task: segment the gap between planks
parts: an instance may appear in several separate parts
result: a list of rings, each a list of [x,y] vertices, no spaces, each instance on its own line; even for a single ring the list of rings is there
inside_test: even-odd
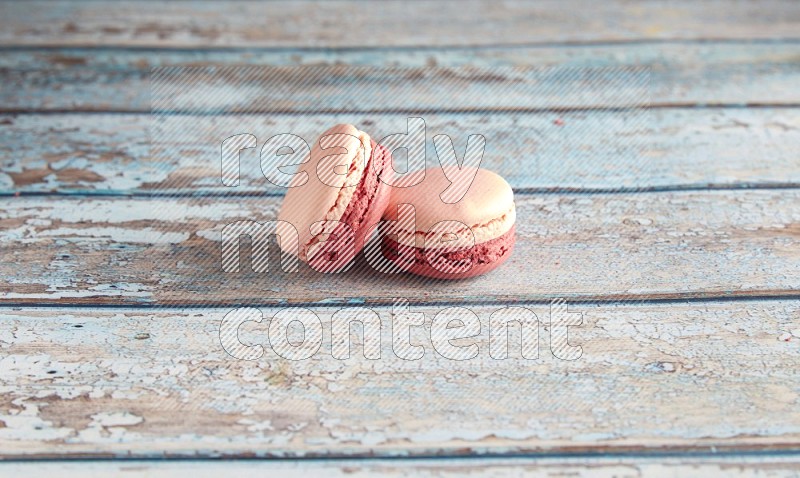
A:
[[[675,38],[623,39],[612,41],[570,42],[494,43],[465,45],[450,45],[370,46],[349,46],[329,47],[319,46],[297,47],[241,46],[206,46],[190,47],[118,45],[91,45],[75,46],[53,45],[0,45],[0,52],[12,53],[21,52],[61,53],[66,52],[89,54],[101,52],[140,53],[154,54],[211,53],[235,54],[244,53],[317,53],[324,54],[386,52],[467,52],[493,50],[541,49],[546,48],[560,49],[626,46],[644,46],[679,45],[688,47],[719,44],[744,47],[752,45],[778,46],[787,44],[792,45],[800,43],[800,38],[786,36],[767,38],[732,38],[716,37],[685,39]]]
[[[654,298],[650,297],[606,298],[588,298],[574,297],[567,303],[579,306],[644,307],[658,305],[685,305],[711,303],[747,302],[800,301],[800,294],[750,294],[734,296],[721,295]],[[205,303],[155,304],[72,303],[68,304],[23,302],[19,303],[7,302],[0,302],[0,311],[19,311],[39,309],[80,310],[101,308],[106,309],[163,312],[175,312],[194,308],[208,311],[216,309],[227,311],[231,309],[231,304],[209,302]],[[438,307],[442,308],[464,306],[487,307],[493,306],[498,308],[510,307],[550,306],[556,298],[552,299],[517,300],[513,299],[499,300],[478,300],[470,299],[447,301],[430,301],[420,300],[409,297],[407,301],[411,307]],[[310,302],[262,303],[254,302],[248,303],[248,307],[265,308],[284,308],[289,309],[331,307],[389,307],[394,302],[387,300],[369,300],[363,297],[328,299],[322,302]]]
[[[539,188],[525,188],[511,187],[515,195],[560,195],[564,194],[577,195],[643,194],[674,192],[729,191],[786,190],[800,189],[800,182],[793,183],[738,183],[734,184],[680,185],[625,188],[579,188],[561,187]],[[161,199],[212,198],[250,198],[283,197],[285,193],[272,191],[258,192],[253,191],[245,192],[203,192],[157,191],[152,192],[140,191],[106,190],[84,191],[52,190],[39,192],[35,191],[0,191],[0,197],[51,197],[55,199],[59,197],[75,198],[120,197],[147,199]]]

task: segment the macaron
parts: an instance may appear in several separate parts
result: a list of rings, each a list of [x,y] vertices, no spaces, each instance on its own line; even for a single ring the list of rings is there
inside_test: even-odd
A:
[[[386,149],[372,140],[368,134],[349,124],[339,124],[325,131],[311,147],[308,160],[301,164],[286,193],[278,216],[279,220],[292,225],[297,231],[299,242],[296,252],[299,258],[320,272],[340,272],[347,269],[354,258],[363,248],[367,233],[379,222],[390,198],[391,179],[386,176],[392,174],[391,155]],[[280,240],[281,247],[292,242]],[[279,237],[283,226],[278,225]]]
[[[514,248],[516,211],[512,189],[502,177],[486,169],[461,170],[452,169],[446,170],[437,167],[414,173],[418,176],[424,174],[424,179],[411,187],[394,187],[384,215],[381,248],[382,254],[387,260],[395,262],[399,268],[421,276],[443,279],[462,279],[486,273],[498,267],[510,257]],[[462,198],[454,202],[451,193],[443,194],[452,184],[448,177],[464,181],[473,174],[474,178]],[[404,180],[405,184],[414,184],[420,178],[412,176]],[[410,210],[413,206],[414,225],[409,224]]]

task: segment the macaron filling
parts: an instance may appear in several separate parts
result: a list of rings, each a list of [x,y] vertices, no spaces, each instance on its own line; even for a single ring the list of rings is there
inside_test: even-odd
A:
[[[461,241],[473,242],[477,244],[483,243],[496,238],[504,234],[514,226],[516,218],[516,209],[514,204],[512,203],[508,210],[501,215],[482,223],[469,226],[465,224],[463,228],[456,229],[446,228],[438,231],[404,230],[398,230],[396,226],[392,226],[388,231],[399,232],[403,234],[401,235],[409,240],[405,245],[413,245],[417,247],[424,248],[428,244],[437,244],[442,243],[445,234],[450,238],[454,237]]]
[[[447,262],[454,263],[458,262],[471,263],[473,267],[481,265],[495,263],[506,258],[513,249],[514,242],[515,226],[512,226],[508,231],[498,237],[475,245],[471,247],[444,251],[436,256]],[[382,238],[382,251],[386,258],[393,261],[398,259],[400,255],[409,253],[413,250],[415,266],[422,266],[433,267],[429,262],[428,248],[408,246],[397,242],[389,234]]]

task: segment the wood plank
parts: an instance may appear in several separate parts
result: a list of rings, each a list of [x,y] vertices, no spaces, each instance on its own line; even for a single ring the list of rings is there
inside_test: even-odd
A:
[[[516,190],[594,190],[680,188],[778,187],[800,185],[800,109],[790,108],[711,109],[676,109],[624,112],[595,112],[426,114],[428,165],[439,164],[431,138],[440,133],[451,135],[457,151],[463,151],[467,135],[481,133],[488,139],[482,165],[504,176]],[[260,169],[257,149],[242,151],[241,184],[235,188],[220,186],[219,150],[222,139],[245,130],[256,135],[260,144],[277,133],[292,132],[312,143],[320,133],[336,122],[352,122],[378,138],[406,130],[407,114],[307,115],[242,115],[218,117],[184,117],[168,119],[156,129],[149,115],[129,114],[53,114],[41,115],[0,115],[0,194],[39,193],[153,194],[157,191],[179,194],[281,194],[282,190],[267,183]]]
[[[514,254],[500,271],[456,283],[375,272],[360,255],[350,272],[324,275],[303,266],[295,273],[281,271],[277,253],[270,255],[270,273],[254,273],[245,262],[240,273],[226,273],[221,270],[220,239],[223,225],[240,220],[270,221],[276,216],[282,197],[129,198],[73,198],[21,197],[5,201],[0,210],[0,250],[5,260],[0,275],[9,279],[0,286],[0,300],[6,303],[57,304],[262,304],[296,302],[347,302],[392,303],[392,298],[401,297],[440,302],[548,300],[553,297],[592,300],[768,296],[796,296],[800,290],[800,233],[800,190],[700,191],[658,193],[517,195],[517,242]]]
[[[0,58],[0,81],[8,87],[0,91],[2,111],[59,110],[74,109],[100,111],[117,110],[146,112],[150,110],[150,69],[171,66],[306,66],[345,65],[376,68],[376,77],[382,68],[410,68],[419,70],[419,74],[406,80],[410,88],[420,91],[434,81],[457,76],[465,66],[497,74],[497,70],[510,67],[533,67],[559,70],[650,67],[648,91],[652,105],[683,105],[800,104],[800,92],[794,86],[800,82],[800,64],[797,44],[790,42],[768,43],[672,43],[542,47],[374,50],[181,50],[47,49],[7,50]],[[569,95],[545,95],[547,88],[539,85],[523,103],[534,101],[552,107],[563,107],[569,103]],[[400,105],[405,108],[430,105],[411,95]],[[386,108],[393,102],[390,96],[381,107]],[[559,87],[567,81],[562,76],[557,82]],[[506,89],[515,87],[508,81]],[[459,105],[468,106],[462,98]],[[540,74],[540,81],[549,79]]]
[[[266,474],[290,478],[304,478],[309,476],[342,477],[386,476],[391,477],[488,477],[497,478],[525,476],[535,478],[561,478],[567,476],[577,478],[638,478],[644,476],[683,477],[690,476],[728,476],[736,478],[796,477],[800,460],[795,456],[769,456],[713,457],[697,459],[690,456],[663,458],[602,458],[592,457],[547,459],[535,458],[494,459],[476,458],[419,459],[319,460],[245,460],[231,461],[182,460],[176,461],[154,460],[121,461],[44,461],[0,463],[0,472],[10,476],[24,476],[32,478],[57,476],[67,478],[90,476],[112,476],[121,475],[132,478],[146,477],[151,478],[181,476],[192,476],[196,478],[214,478],[225,474],[245,478],[260,478]]]
[[[698,2],[641,3],[616,0],[598,3],[589,1],[505,2],[498,4],[489,0],[462,2],[406,2],[397,0],[383,3],[380,8],[370,8],[359,2],[300,2],[277,1],[263,5],[259,2],[186,2],[150,5],[145,8],[112,2],[26,3],[4,3],[0,12],[0,41],[7,45],[66,46],[129,46],[195,48],[200,47],[340,47],[355,48],[369,46],[404,47],[428,45],[474,45],[629,41],[672,39],[763,39],[800,38],[800,8],[792,0],[768,0],[757,3],[739,1],[722,3],[710,1]]]
[[[324,327],[322,347],[312,358],[294,361],[278,357],[268,343],[268,321],[244,323],[238,330],[242,344],[264,344],[265,354],[255,361],[236,360],[223,350],[219,336],[220,321],[228,309],[59,309],[47,308],[2,309],[0,335],[0,451],[2,458],[117,457],[246,457],[518,455],[691,453],[702,454],[796,450],[800,440],[800,321],[800,300],[744,301],[609,305],[597,304],[570,305],[570,311],[583,313],[583,325],[570,327],[570,344],[581,347],[582,355],[572,362],[555,358],[549,346],[549,329],[540,327],[539,358],[495,360],[487,353],[489,315],[505,305],[470,307],[482,321],[478,356],[467,360],[450,360],[433,351],[429,324],[436,313],[450,320],[455,312],[441,306],[412,306],[411,311],[425,313],[426,325],[412,330],[411,339],[426,350],[421,360],[400,360],[392,350],[390,310],[372,307],[382,320],[381,358],[364,359],[359,331],[351,358],[339,361],[330,355],[330,307],[313,308]],[[547,306],[527,305],[547,325]],[[269,320],[278,310],[261,308]]]

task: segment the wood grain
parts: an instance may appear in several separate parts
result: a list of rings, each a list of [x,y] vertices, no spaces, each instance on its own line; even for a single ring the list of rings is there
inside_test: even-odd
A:
[[[642,299],[768,296],[796,296],[800,290],[800,234],[800,189],[780,190],[608,194],[517,194],[516,250],[507,263],[494,273],[456,283],[375,272],[360,255],[350,272],[326,275],[304,267],[294,274],[281,271],[276,252],[271,255],[269,273],[253,273],[245,260],[241,273],[224,273],[221,269],[220,240],[223,225],[242,219],[261,221],[275,219],[282,197],[138,198],[66,198],[54,201],[41,197],[9,199],[0,207],[0,250],[6,261],[1,274],[9,279],[0,286],[1,301],[13,304],[147,304],[170,305],[213,304],[262,304],[296,302],[347,302],[392,303],[392,297],[402,297],[434,302],[511,301],[548,300],[553,297],[590,300],[638,300]]]
[[[87,1],[55,4],[39,2],[4,3],[0,12],[0,41],[8,45],[35,46],[133,46],[159,48],[226,47],[407,47],[431,45],[511,45],[537,43],[609,42],[672,39],[763,39],[800,38],[800,10],[795,2],[788,0],[769,0],[757,3],[743,1],[659,2],[645,3],[616,0],[598,3],[586,1],[506,2],[500,3],[485,0],[447,3],[391,1],[382,3],[381,8],[373,8],[356,1],[334,2],[271,2],[266,5],[254,2],[186,2],[141,6]]]
[[[322,349],[309,360],[283,360],[268,346],[268,321],[243,323],[238,332],[244,344],[264,344],[266,353],[256,361],[235,360],[220,345],[219,324],[227,309],[212,308],[169,310],[102,308],[60,310],[49,308],[1,309],[0,452],[2,458],[87,457],[264,457],[477,455],[717,452],[721,453],[796,450],[800,439],[800,329],[800,301],[761,301],[608,305],[570,305],[570,311],[583,313],[583,325],[570,327],[570,344],[581,347],[582,355],[574,361],[557,360],[550,351],[548,329],[540,327],[539,358],[495,360],[487,353],[488,316],[503,305],[470,307],[484,324],[476,342],[481,350],[476,358],[460,361],[443,358],[431,347],[429,326],[435,313],[450,318],[454,312],[437,306],[412,306],[412,311],[425,313],[426,326],[412,329],[411,340],[427,350],[419,361],[400,360],[392,351],[390,310],[372,307],[382,318],[381,359],[365,360],[357,338],[350,359],[339,361],[330,356],[330,307],[312,308],[324,326]],[[547,306],[528,306],[547,325]],[[268,320],[278,309],[262,308]]]
[[[467,68],[498,78],[498,71],[512,67],[533,67],[563,72],[561,76],[539,74],[535,79],[539,84],[525,86],[528,95],[517,100],[518,106],[569,107],[580,95],[565,90],[563,85],[576,81],[566,73],[580,70],[649,68],[647,91],[651,105],[693,105],[800,104],[800,93],[794,86],[800,82],[800,58],[797,45],[791,42],[761,43],[712,43],[605,44],[584,46],[437,49],[431,48],[388,50],[177,50],[156,51],[72,48],[7,50],[0,57],[0,80],[7,87],[0,91],[2,111],[59,111],[77,109],[84,111],[151,111],[151,69],[177,66],[192,67],[265,67],[346,65],[371,68],[374,84],[391,68],[411,69],[414,75],[406,75],[404,84],[411,93],[397,98],[387,94],[370,108],[431,108],[442,102],[449,107],[476,107],[482,98],[468,98],[455,87],[450,93],[459,92],[459,101],[437,102],[437,98],[423,99],[423,92],[436,82],[453,82],[453,77],[464,76]],[[599,82],[585,82],[580,86],[584,101],[578,105],[589,108],[600,92],[608,94],[610,86]],[[231,79],[231,87],[238,87],[239,95],[228,98],[228,102],[253,98],[246,84],[235,85]],[[265,91],[289,80],[287,72],[283,78],[274,76],[262,81]],[[489,85],[507,92],[521,87],[509,79]],[[626,94],[621,79],[614,84],[619,105]],[[261,109],[275,107],[271,102],[262,101]],[[488,86],[477,78],[473,83],[478,86]],[[328,108],[338,107],[327,98]],[[318,97],[322,88],[317,87],[314,92]],[[366,78],[359,85],[370,85]],[[636,89],[627,84],[629,93]],[[498,94],[487,96],[496,100]]]
[[[362,2],[195,2],[136,5],[107,1],[0,3],[0,195],[0,357],[0,459],[309,458],[301,462],[0,462],[0,473],[59,476],[96,474],[293,475],[461,475],[608,476],[671,475],[797,476],[800,441],[800,108],[800,3],[788,1],[612,2],[388,2],[377,8]],[[490,142],[484,165],[506,176],[518,192],[517,250],[508,264],[493,274],[453,284],[371,272],[362,258],[344,275],[280,271],[273,253],[270,274],[224,274],[219,267],[219,229],[236,219],[272,220],[280,204],[279,190],[266,188],[257,168],[243,168],[242,185],[233,192],[216,186],[219,140],[234,122],[263,140],[279,129],[312,139],[333,122],[350,121],[378,136],[400,131],[412,110],[426,118],[431,136],[450,133],[461,152],[468,133],[483,132]],[[328,341],[314,358],[297,362],[278,358],[268,345],[268,320],[281,306],[311,307],[328,327],[335,305],[373,308],[382,318],[381,360],[371,361],[358,354],[344,362],[332,358]],[[197,95],[206,110],[259,112],[257,116],[184,117],[160,123],[150,118],[151,67],[201,67],[318,65],[340,72],[298,88],[294,97],[259,88],[303,84],[291,67],[223,81],[224,102]],[[539,359],[494,361],[488,354],[488,317],[503,306],[525,306],[546,320],[548,300],[565,296],[584,321],[570,330],[570,343],[583,349],[577,361],[558,360],[550,350],[550,327],[542,323]],[[432,350],[429,321],[452,306],[470,307],[483,322],[477,359],[450,361]],[[220,345],[219,324],[226,311],[244,305],[259,306],[267,320],[241,326],[241,340],[265,345],[266,356],[254,361],[234,360]],[[398,359],[390,343],[393,299],[410,298],[427,323],[411,335],[427,352],[418,362]],[[617,77],[586,82],[568,72],[632,71],[649,68],[647,89]],[[157,106],[178,111],[186,106],[173,95],[196,93],[173,81]],[[355,75],[361,97],[330,82]],[[542,66],[538,76],[509,77],[508,70]],[[606,110],[648,104],[656,109]]]
[[[459,155],[463,154],[468,134],[483,133],[488,143],[482,166],[503,175],[516,190],[592,190],[772,187],[800,185],[800,109],[791,108],[671,110],[596,112],[426,114],[428,165],[439,165],[432,139],[435,134],[449,134]],[[0,116],[0,194],[37,193],[154,194],[159,191],[180,194],[280,194],[283,190],[268,183],[261,172],[257,149],[242,151],[241,182],[237,188],[222,187],[219,178],[220,143],[229,135],[245,132],[255,133],[260,145],[277,133],[290,132],[303,138],[310,144],[333,123],[352,122],[378,139],[392,133],[406,131],[408,114],[233,115],[214,117],[171,117],[158,124],[147,114],[53,114],[41,115]]]
[[[197,478],[215,478],[225,474],[245,478],[259,478],[265,475],[298,478],[313,476],[361,478],[373,476],[402,477],[483,477],[501,478],[522,476],[536,478],[636,478],[643,477],[729,476],[736,478],[760,478],[766,476],[774,478],[796,478],[800,460],[795,456],[768,455],[759,456],[719,457],[696,458],[689,456],[678,458],[607,458],[583,457],[575,459],[521,458],[504,459],[472,458],[449,458],[445,460],[417,459],[381,459],[359,460],[354,459],[278,460],[179,460],[93,461],[47,461],[0,463],[0,473],[33,478],[58,476],[65,478],[92,476],[114,476],[158,478],[190,475]]]

